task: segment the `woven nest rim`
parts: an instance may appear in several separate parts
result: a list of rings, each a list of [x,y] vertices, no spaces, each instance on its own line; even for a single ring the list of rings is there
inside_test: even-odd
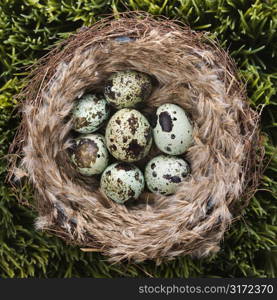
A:
[[[221,49],[216,42],[208,38],[205,33],[196,33],[187,26],[160,17],[156,18],[144,13],[126,13],[116,20],[109,17],[88,28],[82,28],[74,35],[60,44],[38,62],[28,78],[29,83],[19,95],[22,122],[10,150],[15,155],[11,158],[10,176],[20,177],[26,174],[36,191],[39,216],[36,223],[37,228],[50,231],[73,244],[103,252],[112,261],[153,259],[157,262],[187,254],[202,256],[217,252],[219,243],[236,215],[247,205],[257,186],[260,177],[263,152],[259,132],[259,115],[251,109],[246,96],[245,88],[238,77],[235,65],[226,52]],[[112,72],[133,69],[150,74],[160,85],[152,94],[142,112],[150,115],[160,104],[170,102],[182,106],[190,115],[194,123],[194,144],[184,156],[192,165],[192,174],[189,180],[182,184],[175,195],[164,197],[145,192],[137,205],[130,207],[113,203],[97,187],[97,180],[89,179],[77,174],[65,154],[70,145],[68,138],[72,125],[69,116],[75,99],[89,89],[98,90]],[[122,35],[133,37],[136,41],[126,44],[116,43],[113,38]],[[154,149],[146,159],[158,154]]]

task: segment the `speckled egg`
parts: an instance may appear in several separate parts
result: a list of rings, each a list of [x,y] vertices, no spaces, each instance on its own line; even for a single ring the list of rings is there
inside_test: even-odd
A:
[[[121,204],[131,199],[137,199],[144,189],[144,178],[142,173],[137,167],[132,164],[120,162],[117,162],[107,167],[103,173],[101,179],[100,186],[105,195],[116,202]]]
[[[74,108],[72,113],[73,121],[73,127],[75,131],[82,133],[91,133],[96,131],[102,126],[104,121],[108,118],[110,112],[108,103],[104,98],[93,94],[86,94],[77,102]]]
[[[156,112],[153,132],[155,144],[162,152],[173,155],[179,155],[183,153],[191,146],[193,142],[193,138],[192,134],[193,128],[190,121],[185,112],[180,106],[173,104],[164,104],[159,107]]]
[[[152,87],[151,79],[149,75],[134,71],[128,71],[120,71],[114,74],[107,80],[104,91],[105,96],[108,102],[112,105],[117,108],[124,108],[135,107],[136,104],[146,99],[150,95]]]
[[[138,111],[134,109],[125,108],[118,111],[112,116],[107,125],[105,134],[106,144],[109,151],[116,159],[123,161],[130,162],[134,162],[139,160],[145,157],[148,153],[151,147],[152,143],[152,130],[150,125],[146,118]]]
[[[190,169],[188,163],[183,159],[172,156],[163,155],[159,155],[148,162],[145,169],[145,179],[148,189],[154,193],[165,195],[169,195],[175,193],[179,183],[183,181],[188,174]]]
[[[103,136],[99,134],[86,134],[88,135],[83,135],[73,141],[71,152],[71,159],[79,172],[80,173],[88,176],[102,173],[108,164],[109,155],[105,144],[105,140]]]

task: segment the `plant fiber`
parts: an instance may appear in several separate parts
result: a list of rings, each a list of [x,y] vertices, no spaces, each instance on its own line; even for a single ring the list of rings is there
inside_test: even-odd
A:
[[[21,160],[11,161],[11,173],[19,177],[26,175],[36,191],[36,205],[39,215],[36,221],[36,227],[60,236],[70,243],[86,247],[87,251],[99,251],[108,256],[111,262],[154,260],[158,263],[182,255],[205,256],[217,252],[225,232],[247,204],[254,192],[260,176],[260,162],[263,154],[259,134],[259,116],[248,104],[243,83],[238,78],[236,69],[226,52],[204,34],[191,31],[187,26],[161,18],[154,19],[147,14],[131,13],[120,16],[117,20],[107,18],[88,28],[84,28],[59,45],[38,63],[29,78],[29,85],[20,93],[22,122],[10,151],[19,154]],[[194,145],[182,156],[190,162],[192,172],[188,179],[180,184],[177,193],[171,196],[159,196],[145,191],[135,204],[121,205],[110,200],[100,191],[98,178],[87,178],[78,174],[72,167],[67,154],[70,145],[72,122],[70,115],[75,100],[89,90],[99,92],[112,72],[131,69],[146,73],[155,78],[155,89],[141,110],[147,116],[151,116],[157,107],[164,103],[174,103],[183,107],[188,113],[193,123]],[[143,170],[144,163],[160,152],[154,146],[147,159],[137,164]],[[122,35],[132,37],[134,41],[127,43],[116,42],[114,38]]]

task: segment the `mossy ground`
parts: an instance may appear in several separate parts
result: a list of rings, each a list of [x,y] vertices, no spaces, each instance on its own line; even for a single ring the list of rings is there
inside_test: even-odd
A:
[[[0,277],[113,277],[117,276],[128,277],[144,276],[159,277],[275,277],[277,273],[277,154],[276,150],[277,136],[277,20],[277,0],[172,0],[131,0],[127,1],[81,0],[0,0],[0,159]],[[91,25],[106,14],[121,12],[127,10],[143,10],[155,15],[163,15],[185,22],[194,29],[210,31],[236,61],[241,75],[247,81],[247,90],[253,107],[260,110],[263,106],[262,117],[262,127],[266,150],[266,168],[259,190],[251,200],[250,205],[244,212],[241,220],[235,223],[226,235],[221,250],[216,256],[199,260],[185,257],[157,266],[152,261],[134,265],[110,265],[101,254],[81,252],[78,248],[67,245],[59,239],[35,231],[33,225],[35,213],[25,206],[20,205],[13,190],[4,182],[7,168],[5,157],[19,121],[14,110],[16,103],[13,97],[24,84],[24,77],[29,73],[25,68],[42,56],[54,45],[82,26]],[[22,194],[30,201],[32,193],[26,184],[22,189]]]

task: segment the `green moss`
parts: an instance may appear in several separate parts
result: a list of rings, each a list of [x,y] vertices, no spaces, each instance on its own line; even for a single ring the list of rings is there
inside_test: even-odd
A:
[[[257,277],[273,277],[277,275],[277,180],[276,176],[277,166],[276,144],[277,140],[277,94],[276,90],[277,76],[277,32],[277,2],[273,0],[264,1],[260,0],[172,0],[135,0],[121,1],[85,0],[81,1],[67,0],[60,1],[52,0],[0,0],[0,7],[0,173],[0,277],[112,277],[116,276],[131,277],[142,276],[165,277],[242,277],[246,276]],[[19,121],[14,110],[16,103],[14,96],[24,84],[24,78],[28,72],[27,67],[47,52],[51,47],[83,25],[91,25],[105,14],[121,12],[127,10],[143,10],[155,15],[162,14],[170,18],[176,18],[199,30],[209,30],[212,34],[230,54],[237,63],[241,76],[247,81],[247,90],[253,107],[259,109],[263,107],[262,118],[262,129],[265,137],[267,166],[258,191],[251,200],[250,205],[243,213],[243,218],[234,224],[226,235],[220,253],[213,257],[198,260],[185,257],[157,266],[152,261],[136,265],[110,265],[100,254],[80,252],[78,248],[67,245],[60,239],[36,232],[33,226],[35,212],[25,205],[19,203],[13,190],[4,182],[7,168],[5,157]],[[26,199],[31,200],[32,194],[30,188],[26,184],[22,186],[22,194]]]

